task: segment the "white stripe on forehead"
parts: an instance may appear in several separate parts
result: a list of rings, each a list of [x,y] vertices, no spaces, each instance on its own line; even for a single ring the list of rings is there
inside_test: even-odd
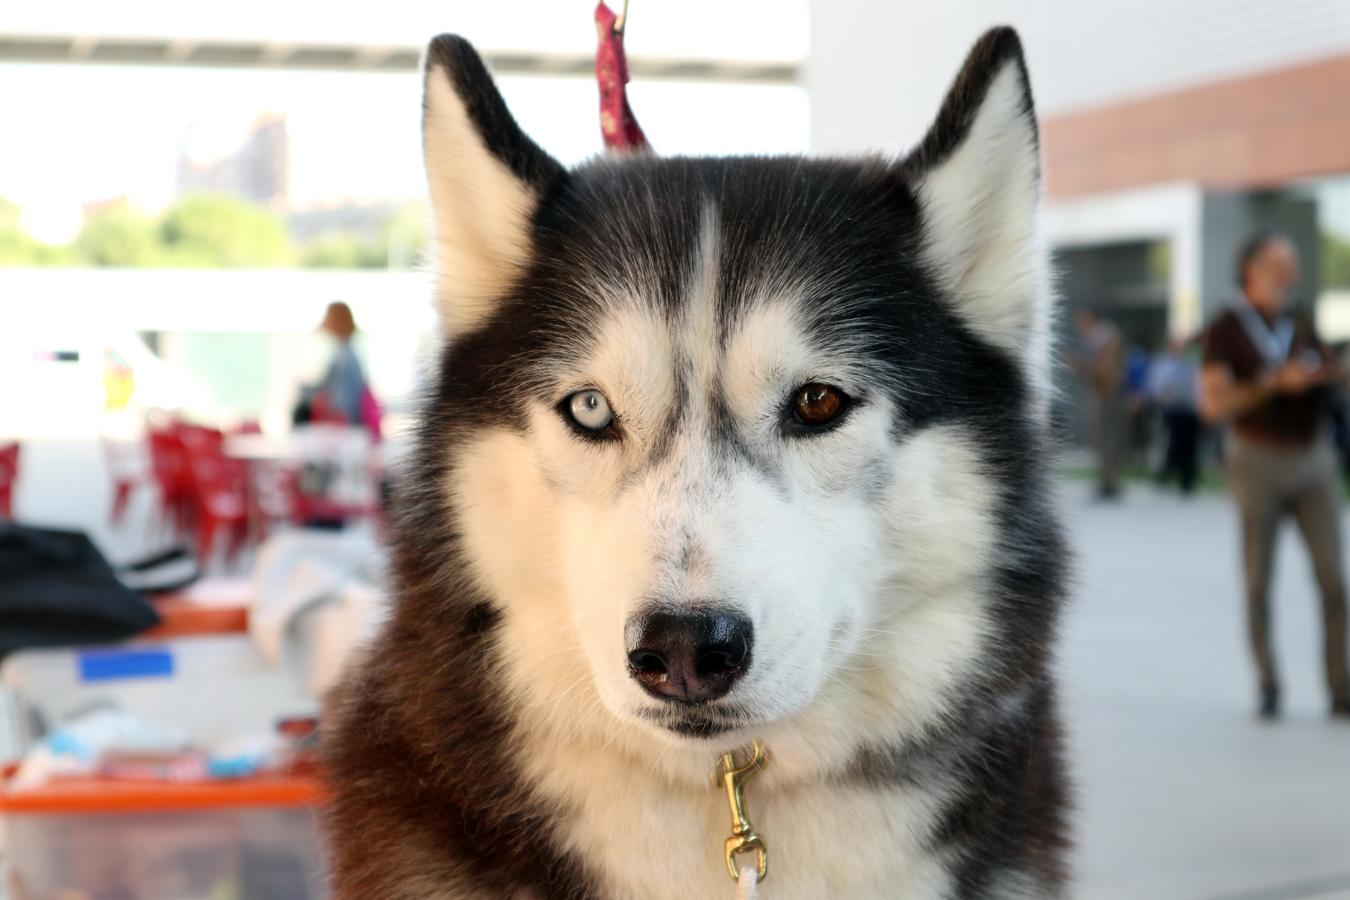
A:
[[[690,412],[706,413],[707,399],[712,386],[716,384],[720,353],[719,271],[720,235],[715,205],[709,199],[702,209],[699,223],[698,250],[690,283],[685,292],[679,341],[682,353],[683,374],[687,379],[686,391]]]

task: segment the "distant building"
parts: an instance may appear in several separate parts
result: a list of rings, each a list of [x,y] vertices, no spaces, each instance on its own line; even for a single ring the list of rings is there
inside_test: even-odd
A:
[[[80,203],[83,220],[88,222],[111,210],[132,204],[130,200],[125,194],[102,199]]]
[[[237,148],[215,158],[203,159],[194,157],[186,140],[180,149],[178,165],[178,193],[205,191],[231,194],[284,213],[289,207],[289,182],[290,146],[285,115],[264,114],[257,118]]]
[[[327,207],[317,207],[291,212],[287,217],[287,227],[292,237],[297,243],[304,244],[321,237],[336,234],[351,235],[365,241],[377,241],[383,238],[385,228],[399,207],[391,201],[366,203],[349,203]]]

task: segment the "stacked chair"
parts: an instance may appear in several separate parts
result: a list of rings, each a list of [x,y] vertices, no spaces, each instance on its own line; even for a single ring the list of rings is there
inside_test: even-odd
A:
[[[20,450],[20,445],[16,443],[0,444],[0,519],[13,519],[13,497],[14,487],[17,480]]]
[[[160,527],[192,543],[202,565],[207,565],[223,540],[226,563],[232,562],[249,541],[261,541],[281,522],[303,526],[339,526],[352,519],[379,519],[378,498],[355,500],[332,488],[344,472],[351,473],[352,453],[338,453],[344,442],[324,443],[302,452],[318,452],[298,459],[261,461],[251,464],[225,454],[225,435],[217,429],[176,421],[152,425],[148,432],[150,472],[157,489]],[[377,482],[379,473],[367,469],[361,477]]]
[[[219,430],[178,422],[172,422],[164,426],[150,428],[148,437],[152,476],[158,489],[160,519],[175,535],[191,539],[203,566],[212,558],[219,538],[226,537],[226,562],[232,562],[248,540],[250,532],[250,503],[247,466],[229,457],[224,453],[224,436]]]

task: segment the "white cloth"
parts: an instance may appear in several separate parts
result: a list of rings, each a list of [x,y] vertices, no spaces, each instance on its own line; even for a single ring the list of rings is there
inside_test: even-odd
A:
[[[303,530],[285,531],[265,541],[259,551],[253,577],[253,603],[249,617],[249,633],[264,659],[294,672],[310,696],[320,697],[337,676],[348,653],[375,629],[385,609],[378,585],[382,582],[380,553],[368,528],[352,528],[337,532]]]

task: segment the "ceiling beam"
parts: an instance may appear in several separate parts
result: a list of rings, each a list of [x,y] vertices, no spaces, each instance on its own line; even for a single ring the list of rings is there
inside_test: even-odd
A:
[[[0,35],[0,63],[11,62],[60,64],[111,64],[350,71],[415,71],[420,65],[421,48],[410,46],[252,42],[230,42],[181,38],[135,38],[82,35],[10,35]],[[629,58],[629,71],[634,79],[798,84],[800,73],[797,63],[643,58]],[[546,76],[588,76],[593,72],[594,58],[588,55],[537,54],[517,51],[486,51],[483,56],[498,74]]]

